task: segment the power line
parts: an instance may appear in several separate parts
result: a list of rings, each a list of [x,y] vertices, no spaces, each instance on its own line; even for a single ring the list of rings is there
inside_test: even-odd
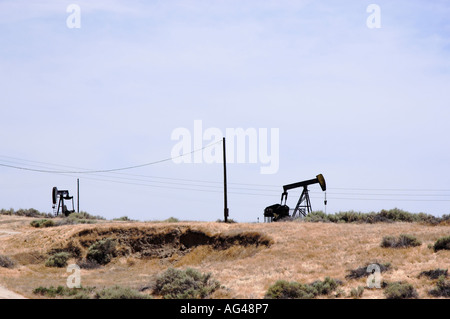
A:
[[[0,167],[1,166],[17,169],[37,172],[46,173],[69,174],[81,174],[102,173],[115,172],[120,171],[134,169],[161,163],[174,160],[174,159],[178,158],[195,153],[196,152],[201,151],[216,144],[222,143],[222,141],[220,140],[216,142],[208,145],[196,150],[174,157],[172,157],[152,162],[131,166],[119,168],[109,169],[97,170],[75,171],[63,171],[47,170],[35,169],[27,168],[19,166],[3,164],[0,163]]]
[[[148,163],[132,166],[112,169],[94,170],[82,169],[81,171],[67,170],[58,170],[48,169],[48,166],[54,166],[75,168],[74,167],[51,163],[28,160],[7,156],[0,156],[4,158],[14,159],[16,161],[6,160],[1,160],[15,165],[0,163],[0,166],[8,167],[30,171],[46,173],[54,173],[74,177],[68,174],[88,174],[91,176],[96,176],[101,178],[83,177],[83,178],[97,181],[158,188],[218,193],[222,193],[219,181],[212,181],[145,175],[125,173],[119,171],[152,165],[194,153],[221,142],[221,140],[204,147],[179,156]],[[328,192],[329,195],[365,196],[363,197],[332,197],[328,199],[342,200],[399,201],[432,201],[439,202],[450,201],[446,199],[424,199],[416,197],[435,197],[450,196],[447,194],[415,194],[395,193],[391,194],[381,193]],[[281,189],[281,186],[263,184],[241,183],[228,183],[231,185],[230,190],[230,194],[269,197],[279,197],[279,193],[275,193],[275,188]],[[404,192],[449,192],[450,190],[442,189],[390,189],[368,188],[349,188],[336,187],[328,189],[335,190],[365,191]],[[414,199],[396,198],[367,198],[372,196],[403,197],[415,197]],[[24,167],[23,163],[17,164],[17,161],[43,164],[47,166],[28,164],[25,165],[38,168]],[[150,179],[161,179],[166,181],[147,180]],[[114,176],[108,175],[104,176],[98,174],[114,174]],[[320,194],[316,192],[310,192],[313,194]]]

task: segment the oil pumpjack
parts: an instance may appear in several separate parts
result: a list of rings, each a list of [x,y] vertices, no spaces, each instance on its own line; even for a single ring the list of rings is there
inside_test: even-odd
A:
[[[323,191],[326,192],[326,185],[325,180],[322,174],[318,174],[316,178],[286,185],[283,186],[283,192],[281,196],[281,203],[272,205],[265,208],[264,213],[264,217],[265,221],[269,222],[274,221],[278,221],[284,218],[288,218],[289,217],[294,218],[298,212],[299,217],[303,217],[312,211],[311,204],[309,196],[308,186],[314,184],[318,183]],[[289,215],[289,208],[286,204],[288,193],[287,191],[293,189],[298,188],[303,186],[303,190],[301,195],[293,212],[292,216]],[[327,204],[326,193],[324,203]]]
[[[56,216],[58,216],[60,212],[60,207],[61,209],[61,213],[65,215],[66,217],[72,213],[75,212],[74,207],[74,205],[73,196],[70,196],[68,190],[58,190],[57,187],[53,187],[52,190],[52,207],[55,212],[56,205],[57,203]],[[71,200],[72,202],[72,210],[69,210],[65,204],[64,200]]]

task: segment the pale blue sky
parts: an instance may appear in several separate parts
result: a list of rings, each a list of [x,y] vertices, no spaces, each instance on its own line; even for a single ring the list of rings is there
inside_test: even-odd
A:
[[[395,207],[438,215],[449,212],[450,198],[449,150],[448,145],[450,109],[450,4],[445,1],[70,1],[0,1],[0,157],[0,163],[43,166],[55,169],[60,167],[23,161],[27,160],[91,169],[105,169],[134,165],[168,158],[175,143],[171,138],[172,131],[182,126],[193,131],[194,120],[202,120],[204,128],[278,128],[280,133],[280,168],[276,175],[260,175],[260,164],[231,164],[228,169],[228,182],[275,186],[267,187],[231,184],[229,198],[230,217],[239,221],[256,221],[265,207],[279,201],[282,185],[312,178],[321,172],[329,186],[327,212],[354,210],[367,212]],[[76,177],[81,179],[80,209],[109,218],[124,216],[147,220],[174,216],[181,219],[212,220],[223,218],[222,169],[220,164],[176,164],[167,162],[128,172],[139,176],[105,174],[101,176],[83,175],[59,176],[0,167],[0,208],[30,208],[51,212],[51,188],[55,186],[76,193]],[[81,7],[81,29],[68,29],[66,7],[73,2]],[[373,2],[381,7],[381,29],[368,29],[366,7]],[[313,209],[323,209],[323,194],[317,185],[311,187]],[[207,185],[210,192],[191,191],[192,184]],[[299,193],[291,192],[288,205],[294,207]],[[205,180],[217,183],[195,183],[183,180]]]

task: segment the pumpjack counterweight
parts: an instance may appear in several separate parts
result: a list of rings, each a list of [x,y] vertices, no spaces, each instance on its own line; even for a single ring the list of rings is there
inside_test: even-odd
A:
[[[318,174],[316,178],[286,185],[283,186],[283,192],[281,196],[281,203],[272,205],[265,208],[264,215],[265,221],[271,222],[272,221],[277,221],[289,217],[296,218],[297,212],[299,217],[301,216],[304,217],[312,211],[311,204],[308,187],[310,185],[318,183],[323,191],[326,191],[326,185],[325,180],[322,174]],[[297,203],[293,212],[292,216],[289,215],[289,208],[286,204],[287,199],[288,195],[288,190],[294,189],[303,187],[302,193]],[[325,203],[326,206],[326,200]]]

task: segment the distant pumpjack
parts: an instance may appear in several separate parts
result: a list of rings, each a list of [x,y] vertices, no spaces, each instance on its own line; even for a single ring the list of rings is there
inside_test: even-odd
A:
[[[265,208],[264,215],[265,221],[271,222],[280,220],[284,218],[290,217],[294,218],[298,212],[300,217],[300,215],[305,216],[312,211],[311,204],[309,196],[308,185],[310,185],[318,183],[323,191],[326,191],[326,185],[325,180],[322,174],[318,174],[315,179],[306,180],[301,182],[285,185],[283,187],[283,192],[281,196],[281,203],[272,205]],[[293,212],[292,216],[289,216],[289,208],[286,204],[287,199],[288,195],[287,191],[298,187],[304,187],[301,195]],[[327,204],[326,199],[323,203]]]
[[[54,211],[57,203],[58,203],[57,209],[56,212],[56,216],[58,216],[61,208],[61,211],[66,217],[72,213],[75,212],[74,207],[74,205],[73,196],[70,196],[68,190],[58,190],[57,187],[53,187],[52,192],[52,203],[53,203],[52,207]],[[72,210],[68,210],[67,207],[64,202],[66,200],[71,200],[72,202]]]

